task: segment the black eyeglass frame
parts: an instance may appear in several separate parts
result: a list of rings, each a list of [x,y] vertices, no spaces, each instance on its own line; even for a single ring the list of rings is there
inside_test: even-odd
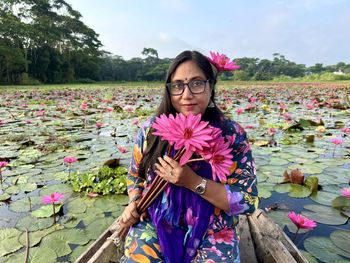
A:
[[[187,86],[192,94],[200,94],[205,92],[205,87],[206,89],[207,84],[210,80],[211,79],[203,80],[195,79],[185,83],[186,82],[172,83],[166,83],[166,86],[168,91],[170,95],[174,96],[178,96],[182,95],[185,89],[185,86]],[[191,88],[191,83],[198,82],[198,81],[203,82],[204,86],[204,87],[203,91],[199,92],[193,92]],[[171,92],[171,86],[175,84],[182,84],[183,86],[182,91],[181,93],[173,94]]]

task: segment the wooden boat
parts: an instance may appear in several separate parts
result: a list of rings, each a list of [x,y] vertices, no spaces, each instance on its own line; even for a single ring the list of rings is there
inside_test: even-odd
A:
[[[240,221],[237,229],[240,236],[240,257],[242,263],[252,263],[265,262],[270,263],[277,262],[275,263],[286,262],[291,263],[295,262],[300,263],[308,262],[295,245],[283,231],[265,212],[258,208],[252,215],[240,215]],[[117,263],[122,255],[122,251],[118,251],[116,246],[111,238],[118,228],[117,222],[114,222],[75,262],[76,263]]]

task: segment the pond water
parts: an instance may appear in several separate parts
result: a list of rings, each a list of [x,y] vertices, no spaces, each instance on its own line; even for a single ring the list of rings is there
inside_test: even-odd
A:
[[[0,91],[0,158],[11,162],[3,171],[4,180],[0,194],[0,242],[11,242],[13,250],[0,247],[0,262],[22,262],[24,250],[23,239],[25,228],[29,229],[33,241],[31,253],[45,255],[47,262],[62,262],[73,261],[118,217],[127,201],[126,196],[99,196],[93,199],[72,191],[72,187],[64,182],[69,170],[63,163],[64,156],[75,156],[80,160],[71,167],[73,171],[85,172],[97,169],[108,159],[120,159],[121,165],[128,166],[135,134],[140,124],[151,115],[161,96],[160,89],[137,87],[133,89],[121,87],[52,90]],[[310,260],[349,259],[350,248],[344,247],[344,239],[350,236],[349,211],[344,213],[332,208],[332,201],[339,196],[341,188],[349,187],[350,173],[350,135],[341,131],[340,127],[350,127],[350,90],[349,86],[330,84],[272,84],[265,86],[237,87],[223,86],[218,94],[218,103],[228,116],[238,121],[247,131],[257,166],[258,186],[262,210],[275,204],[277,211],[269,210],[268,214],[282,227],[288,236],[294,238],[295,228],[287,217],[289,211],[299,212],[317,221],[317,227],[305,234],[302,230],[296,240],[298,247],[309,252]],[[40,197],[57,191],[64,194],[63,205],[57,217],[59,223],[53,227],[52,217],[42,218],[33,216],[33,212],[42,208]],[[313,194],[307,186],[294,186],[284,182],[283,172],[299,168],[307,178],[318,177],[319,190]],[[342,138],[343,144],[336,146],[329,140],[335,136]],[[304,138],[310,134],[316,135],[314,143],[307,143]],[[122,153],[117,150],[118,146],[126,147],[127,153]],[[324,132],[317,131],[317,126],[322,126],[320,120],[324,123]],[[83,111],[80,106],[84,101],[89,108]],[[267,133],[270,127],[275,129],[274,135]],[[243,107],[243,113],[238,115],[235,110]],[[103,123],[102,128],[97,130],[96,123]],[[277,143],[272,147],[266,146],[273,141]],[[29,201],[31,197],[32,211],[29,211]]]

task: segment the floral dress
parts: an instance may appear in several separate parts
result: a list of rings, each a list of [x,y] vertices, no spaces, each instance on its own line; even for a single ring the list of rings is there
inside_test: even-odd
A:
[[[236,227],[238,223],[238,215],[244,213],[252,213],[258,205],[258,197],[256,183],[256,170],[251,151],[245,132],[239,124],[231,120],[223,120],[226,138],[232,147],[233,165],[230,170],[231,174],[227,177],[227,181],[221,183],[224,183],[230,208],[230,211],[224,211],[214,207],[208,219],[208,225],[206,232],[201,240],[196,239],[192,245],[195,249],[188,248],[185,252],[192,256],[191,262],[240,262],[239,251],[239,237],[236,231]],[[164,258],[156,230],[156,226],[150,218],[142,222],[140,222],[131,227],[125,241],[125,253],[121,262],[180,262],[180,259],[175,260],[171,258]],[[146,138],[151,125],[156,118],[151,118],[140,129],[136,137],[132,158],[127,179],[128,193],[138,190],[144,191],[148,190],[154,178],[150,175],[146,175],[146,180],[138,176],[138,169],[142,156],[143,151],[146,149]],[[191,221],[201,220],[192,214],[192,210],[188,209],[185,215],[187,224],[185,240],[191,227]],[[161,195],[158,208],[164,206],[167,210],[169,203],[164,201],[169,193],[166,189]],[[171,246],[179,248],[186,243],[177,243],[175,238],[168,241]],[[196,173],[198,163],[194,162],[189,165]]]

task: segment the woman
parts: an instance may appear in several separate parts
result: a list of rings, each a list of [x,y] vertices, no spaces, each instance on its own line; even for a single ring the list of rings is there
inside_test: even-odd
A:
[[[184,51],[175,58],[168,70],[164,95],[156,115],[181,113],[187,116],[191,111],[194,115],[202,114],[202,120],[207,121],[213,126],[221,129],[223,135],[231,144],[234,164],[231,168],[232,174],[227,177],[227,181],[223,183],[213,179],[212,172],[210,165],[204,161],[193,162],[182,167],[177,161],[166,155],[167,143],[149,132],[155,117],[146,122],[138,134],[128,176],[128,193],[131,201],[121,216],[120,225],[124,227],[132,226],[126,238],[125,246],[125,254],[121,262],[239,262],[238,236],[235,228],[238,222],[238,213],[253,213],[257,199],[255,168],[250,148],[244,131],[236,122],[226,119],[215,103],[215,89],[216,79],[214,67],[206,57],[197,51]],[[140,196],[145,193],[157,174],[170,183],[165,190],[148,209],[148,214],[138,215],[136,208]]]

